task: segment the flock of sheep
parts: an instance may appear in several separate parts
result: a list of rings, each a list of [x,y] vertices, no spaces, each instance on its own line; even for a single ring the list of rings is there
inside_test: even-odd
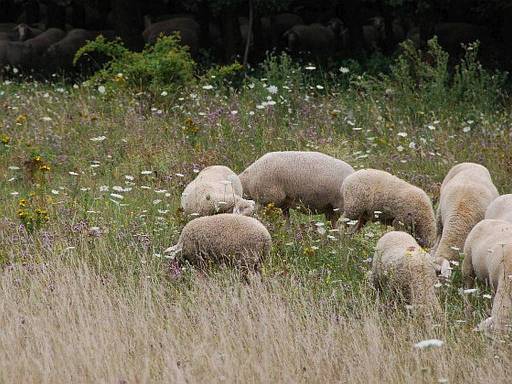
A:
[[[356,171],[346,162],[318,152],[269,152],[252,164],[238,176],[225,166],[206,167],[186,188],[182,195],[181,205],[186,215],[201,216],[192,220],[184,227],[177,244],[164,251],[182,257],[199,266],[212,262],[226,262],[247,270],[257,271],[262,261],[270,252],[272,239],[264,225],[251,216],[257,205],[262,206],[272,203],[288,217],[290,208],[302,207],[316,213],[324,213],[334,226],[345,226],[348,220],[358,220],[352,232],[356,232],[370,219],[394,226],[395,230],[382,236],[377,243],[372,266],[372,282],[379,288],[388,287],[399,291],[416,308],[435,310],[441,309],[435,290],[439,280],[451,276],[450,262],[457,262],[463,250],[464,256],[462,270],[465,288],[471,288],[476,278],[490,285],[494,292],[491,316],[479,325],[478,329],[489,331],[505,331],[510,324],[512,312],[512,194],[500,196],[487,169],[481,165],[473,163],[462,163],[453,167],[446,176],[441,186],[439,207],[435,216],[431,200],[423,190],[385,171],[370,169]],[[423,247],[431,249],[429,254]]]

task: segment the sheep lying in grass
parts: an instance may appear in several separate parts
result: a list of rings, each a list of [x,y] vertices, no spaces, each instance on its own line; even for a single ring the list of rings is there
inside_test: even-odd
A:
[[[289,151],[287,152],[272,152],[266,154],[257,160],[239,175],[245,195],[263,205],[272,203],[277,207],[282,209],[285,215],[289,218],[289,209],[302,206],[316,213],[324,213],[327,219],[335,223],[343,208],[343,200],[340,189],[344,179],[354,171],[350,165],[342,161],[318,152],[309,152]]]
[[[397,229],[405,228],[413,234],[421,246],[432,246],[435,239],[435,220],[431,200],[423,190],[387,172],[373,169],[364,169],[356,172],[346,178],[343,184],[342,189],[344,204],[344,216],[349,219],[358,220],[355,231],[359,230],[368,220],[372,220],[377,216],[378,220],[387,224],[391,224]]]
[[[500,196],[491,202],[487,209],[485,213],[485,219],[494,219],[507,221],[512,223],[512,194],[506,194]]]
[[[498,196],[498,192],[491,179],[489,172],[484,166],[473,163],[462,163],[453,167],[446,176],[441,186],[440,193],[440,201],[437,213],[437,241],[434,250],[435,255],[450,260],[457,260],[462,249],[467,236],[473,227],[484,218],[486,210],[490,203]]]
[[[435,265],[433,258],[421,248],[412,236],[404,232],[394,231],[385,234],[378,240],[372,266],[372,276],[374,285],[378,288],[388,287],[402,294],[413,306],[440,312],[440,306],[435,291],[435,286],[438,282],[436,271],[443,269],[442,274],[446,274],[449,269],[448,261],[444,260],[442,264]]]
[[[193,181],[189,183],[182,194],[181,201],[181,205],[186,215],[192,215],[205,216],[220,213],[233,213],[245,215],[250,215],[254,210],[255,202],[250,200],[246,200],[242,198],[242,186],[240,180],[236,174],[227,167],[217,165],[204,168]]]
[[[462,274],[466,288],[472,288],[475,277],[489,284],[495,293],[490,317],[482,322],[476,329],[488,331],[504,331],[512,327],[512,223],[503,220],[485,219],[477,224],[467,237],[464,248],[465,256],[462,267]]]
[[[254,218],[235,214],[221,214],[212,216],[207,216],[195,219],[186,224],[181,233],[177,244],[164,251],[174,256],[180,253],[182,257],[194,265],[204,268],[211,262],[225,263],[237,266],[246,271],[258,271],[260,265],[264,258],[268,256],[272,243],[271,237],[264,225]]]

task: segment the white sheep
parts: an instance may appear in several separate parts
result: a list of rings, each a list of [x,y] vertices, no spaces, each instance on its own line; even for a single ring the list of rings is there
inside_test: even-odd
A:
[[[218,213],[232,213],[247,215],[251,215],[255,207],[255,202],[250,200],[246,200],[242,198],[242,186],[239,178],[232,170],[225,166],[215,165],[203,169],[192,182],[187,185],[181,197],[181,206],[186,215],[191,215],[206,216]]]
[[[181,233],[177,244],[163,251],[174,256],[179,255],[194,265],[204,268],[211,262],[226,263],[240,267],[245,271],[258,271],[261,263],[270,252],[272,241],[270,234],[263,224],[254,218],[235,214],[221,214],[217,215],[201,217],[193,220],[186,224]]]
[[[485,215],[485,219],[497,219],[507,221],[512,223],[512,194],[506,194],[500,196],[493,200],[486,210]]]
[[[316,213],[324,213],[327,219],[335,223],[343,208],[343,200],[340,189],[344,179],[354,171],[350,165],[343,161],[318,152],[285,151],[267,153],[252,164],[239,175],[245,195],[263,205],[272,203],[277,207],[283,209],[284,214],[289,218],[289,209],[302,206]]]
[[[344,204],[344,215],[346,219],[359,220],[353,232],[360,229],[369,220],[377,219],[383,223],[392,225],[397,229],[405,228],[412,234],[422,246],[432,246],[435,240],[435,219],[431,201],[427,194],[421,189],[387,172],[373,169],[364,169],[356,172],[346,178],[343,184],[342,189]]]
[[[449,172],[442,183],[440,191],[440,201],[437,212],[437,240],[434,249],[434,255],[450,260],[457,260],[462,249],[467,236],[473,227],[484,218],[486,210],[490,203],[498,196],[498,192],[492,181],[489,171],[484,166],[473,163],[462,163],[453,167]]]
[[[489,284],[494,292],[494,297],[492,306],[491,317],[481,322],[477,329],[488,331],[503,331],[509,329],[512,325],[512,223],[502,220],[486,219],[479,222],[472,230],[465,241],[464,252],[465,256],[462,267],[462,274],[466,288],[472,288],[475,277]]]
[[[388,287],[399,293],[416,308],[424,308],[440,312],[440,306],[435,291],[435,285],[439,282],[435,272],[441,270],[446,277],[449,273],[449,264],[445,259],[436,264],[433,258],[421,248],[413,237],[409,233],[398,231],[391,231],[382,236],[377,243],[372,265],[372,277],[374,285],[378,288]]]

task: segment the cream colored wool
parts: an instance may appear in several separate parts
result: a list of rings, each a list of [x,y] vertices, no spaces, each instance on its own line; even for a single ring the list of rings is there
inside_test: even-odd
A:
[[[181,205],[186,215],[191,215],[206,216],[218,213],[236,213],[246,215],[250,215],[254,210],[255,205],[254,201],[242,199],[242,186],[239,178],[232,170],[224,166],[217,165],[208,167],[202,170],[193,181],[189,183],[182,194],[181,201]]]
[[[366,169],[358,171],[347,177],[342,187],[344,203],[344,214],[346,218],[359,221],[356,230],[363,226],[369,220],[373,220],[377,217],[380,222],[391,224],[397,229],[407,229],[422,246],[432,246],[435,240],[435,219],[431,201],[427,194],[421,189],[387,172],[373,169]]]
[[[261,262],[269,254],[272,243],[271,237],[264,225],[254,218],[235,214],[221,214],[212,216],[207,216],[195,219],[186,224],[181,233],[177,244],[164,251],[176,255],[180,253],[182,257],[191,263],[200,267],[205,267],[211,262],[232,264],[247,270],[258,270]]]
[[[458,260],[467,236],[473,227],[484,218],[487,207],[498,196],[498,192],[487,169],[481,165],[473,163],[461,163],[451,169],[443,181],[440,192],[440,201],[437,213],[437,239],[434,251],[435,255],[450,260]]]
[[[485,214],[485,219],[494,219],[507,221],[512,223],[512,194],[506,194],[498,197],[494,200],[491,203],[488,207]]]
[[[388,287],[402,294],[414,307],[442,312],[435,291],[435,285],[438,281],[433,258],[421,248],[413,237],[408,233],[399,231],[387,232],[380,238],[377,244],[372,266],[372,277],[375,286],[379,288]]]
[[[289,151],[287,152],[272,152],[266,154],[257,160],[239,175],[245,195],[262,205],[272,203],[281,208],[287,216],[290,208],[302,206],[316,213],[324,213],[329,220],[335,222],[343,209],[343,200],[340,189],[344,179],[354,171],[350,165],[343,161],[318,152],[309,152]]]
[[[490,285],[494,292],[494,296],[492,308],[491,317],[481,323],[477,329],[489,331],[501,331],[510,330],[512,326],[512,223],[502,220],[486,219],[479,222],[472,230],[465,241],[464,252],[465,256],[462,267],[462,272],[465,288],[473,288],[475,278],[485,282]]]

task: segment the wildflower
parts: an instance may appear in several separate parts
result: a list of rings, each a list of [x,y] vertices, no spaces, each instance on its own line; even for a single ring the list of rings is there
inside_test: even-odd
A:
[[[141,175],[150,175],[154,172],[153,171],[145,170],[146,171],[141,171]]]
[[[68,174],[74,176],[78,176],[79,174],[75,172],[71,171],[67,173],[70,173]]]
[[[168,92],[166,91],[162,91],[160,95],[165,97],[166,96],[168,95]]]
[[[53,120],[49,117],[47,116],[44,117],[43,116],[41,120],[46,121],[44,122],[49,122]]]
[[[9,144],[10,142],[10,137],[6,135],[2,135],[0,138],[1,143],[5,145]]]
[[[311,70],[311,71],[316,69],[316,67],[312,65],[309,65],[304,68],[307,70]]]
[[[470,132],[471,131],[471,127],[470,126],[466,126],[463,128],[463,132],[466,133]]]
[[[49,165],[45,164],[44,164],[39,167],[39,169],[40,171],[45,172],[49,172],[51,169]]]
[[[19,207],[27,207],[28,203],[27,199],[23,199],[25,198],[21,199],[20,199],[18,203]]]
[[[424,349],[434,347],[440,347],[444,345],[444,343],[442,340],[436,339],[427,339],[429,340],[424,340],[414,344],[414,347],[417,349]]]
[[[272,94],[277,94],[278,90],[277,86],[271,85],[266,88],[269,93]]]
[[[27,122],[27,116],[24,114],[20,114],[16,119],[15,121],[17,125],[22,125]]]
[[[397,135],[400,137],[407,137],[407,133],[405,132],[399,132]]]
[[[343,67],[343,66],[339,68],[339,70],[342,74],[346,74],[350,72],[349,68],[345,67]]]
[[[206,85],[202,87],[204,90],[209,90],[213,89],[213,86],[211,85]]]
[[[128,180],[133,181],[134,179],[134,177],[130,175],[125,175],[125,179]]]
[[[400,145],[397,147],[397,151],[400,152],[402,152],[404,149],[404,147]]]
[[[154,199],[156,200],[153,200],[153,204],[155,205],[159,204],[162,200],[158,199]]]
[[[104,192],[109,191],[109,187],[105,185],[99,187],[100,192]]]
[[[58,190],[52,189],[51,192],[52,194],[57,195],[60,193]]]
[[[320,90],[324,89],[324,87],[320,85],[316,85],[316,87],[319,91]]]
[[[111,192],[110,196],[114,197],[114,198],[122,200],[123,198],[124,200],[124,196],[118,194],[112,193]]]
[[[97,136],[99,137],[94,137],[89,140],[95,142],[100,142],[105,140],[106,138],[106,136]]]
[[[416,149],[416,143],[414,142],[410,142],[409,144],[409,148],[412,149]]]
[[[98,87],[98,91],[100,94],[104,94],[106,93],[106,89],[105,86],[101,85]]]

